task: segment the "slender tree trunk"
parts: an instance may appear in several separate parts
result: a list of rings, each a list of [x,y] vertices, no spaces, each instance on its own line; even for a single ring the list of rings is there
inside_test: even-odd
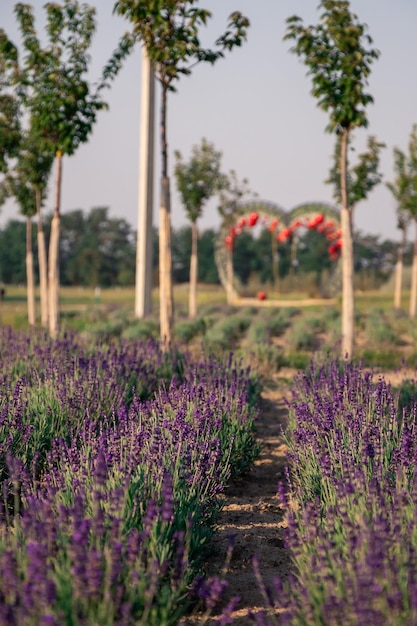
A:
[[[197,315],[197,290],[198,268],[198,231],[197,222],[193,221],[191,226],[192,228],[192,244],[190,262],[190,273],[189,296],[189,318],[194,319]]]
[[[227,302],[229,305],[233,303],[234,298],[233,277],[234,273],[233,266],[233,251],[232,246],[228,246],[227,249],[226,265],[227,287]]]
[[[401,241],[398,246],[397,260],[396,264],[395,275],[394,298],[394,306],[397,310],[401,308],[402,277],[403,271],[403,257],[406,240],[406,233],[404,229]]]
[[[55,205],[54,214],[52,219],[49,248],[48,289],[49,305],[48,318],[50,335],[53,339],[57,338],[59,326],[59,248],[60,226],[60,206],[61,190],[62,168],[62,155],[61,151],[57,151],[56,156],[56,174]]]
[[[138,215],[137,247],[136,256],[135,303],[135,317],[143,318],[151,314],[152,310],[152,254],[153,238],[152,234],[153,210],[154,152],[154,130],[155,116],[154,112],[155,86],[154,74],[145,45],[142,49],[142,69],[140,134],[139,161]]]
[[[413,250],[413,257],[411,279],[410,304],[409,314],[411,318],[416,316],[417,294],[417,220],[415,220],[415,230],[416,228]]]
[[[33,260],[32,237],[32,218],[27,216],[26,227],[26,270],[27,292],[28,322],[30,326],[35,326],[36,322],[35,303],[35,292],[34,275]]]
[[[352,208],[348,206],[347,193],[347,151],[349,135],[349,130],[345,129],[341,139],[341,160],[340,164],[341,186],[341,198],[342,202],[341,215],[342,241],[342,335],[341,354],[342,358],[347,358],[352,359],[354,350],[354,279],[353,248],[352,225]]]
[[[161,344],[164,350],[167,350],[172,342],[173,320],[173,293],[172,270],[171,233],[172,232],[171,221],[170,190],[170,185],[168,175],[167,138],[166,139],[167,111],[167,89],[163,84],[162,88],[160,129],[161,139],[162,164],[161,179],[160,221],[159,228],[159,244],[160,320],[160,332]]]
[[[39,187],[35,191],[36,198],[37,218],[37,222],[38,226],[37,230],[38,252],[39,273],[40,293],[41,321],[42,327],[47,328],[48,326],[48,281],[47,260],[45,239],[41,209],[41,193]]]

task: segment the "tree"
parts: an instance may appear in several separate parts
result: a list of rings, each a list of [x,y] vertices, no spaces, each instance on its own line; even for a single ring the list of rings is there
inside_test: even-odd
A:
[[[10,219],[0,231],[0,282],[7,284],[15,284],[20,285],[25,284],[26,278],[25,265],[24,261],[26,246],[25,242],[26,232],[26,224],[20,220]]]
[[[27,216],[27,229],[31,230],[32,218],[32,206],[35,202],[35,209],[38,214],[38,244],[40,267],[41,305],[41,318],[43,326],[47,325],[46,253],[42,227],[41,211],[43,196],[52,166],[52,159],[43,141],[36,134],[33,128],[34,117],[29,115],[29,128],[25,128],[22,122],[25,111],[25,92],[24,79],[19,63],[18,49],[8,38],[4,31],[0,29],[0,171],[5,174],[0,190],[0,206],[10,194],[15,197],[23,214]],[[33,254],[31,250],[31,236],[28,232],[27,243],[28,312],[30,324],[34,323],[34,293]]]
[[[62,283],[69,285],[84,285],[93,288],[98,286],[107,287],[118,285],[134,284],[135,254],[134,233],[126,220],[119,218],[111,218],[108,214],[108,207],[95,207],[86,214],[80,210],[75,210],[62,215],[61,225],[60,251],[62,274]]]
[[[216,40],[214,49],[204,48],[201,44],[199,34],[201,27],[206,25],[211,15],[210,11],[196,7],[198,0],[117,0],[114,7],[117,13],[126,17],[133,24],[132,42],[140,41],[145,47],[157,79],[161,85],[160,138],[161,154],[161,178],[159,232],[160,314],[160,331],[162,344],[166,349],[172,340],[173,320],[173,300],[172,277],[170,186],[168,174],[167,115],[167,91],[175,91],[175,83],[183,75],[191,75],[191,69],[196,63],[207,62],[213,64],[223,57],[225,52],[241,45],[246,36],[249,20],[239,12],[235,12],[230,15],[227,31]]]
[[[174,172],[179,193],[188,218],[191,223],[192,235],[192,245],[190,262],[189,285],[189,315],[191,319],[197,317],[197,301],[196,297],[197,291],[198,265],[198,230],[197,221],[202,215],[204,206],[211,197],[222,188],[225,178],[222,174],[220,169],[222,153],[215,150],[214,145],[203,138],[200,146],[193,146],[191,157],[187,163],[183,162],[181,153],[176,150],[175,155],[176,163]]]
[[[222,230],[225,236],[225,246],[217,250],[218,255],[226,254],[226,268],[227,302],[231,304],[236,295],[233,283],[234,270],[233,265],[234,231],[232,230],[236,221],[239,209],[244,200],[248,200],[247,196],[254,198],[256,194],[251,191],[249,187],[249,181],[245,178],[241,181],[238,180],[236,172],[232,169],[223,182],[221,191],[219,197],[218,211],[222,219]],[[220,265],[224,265],[220,260]]]
[[[407,173],[406,158],[405,154],[396,147],[394,150],[394,169],[396,173],[396,178],[394,182],[387,182],[387,187],[392,193],[396,201],[397,221],[398,227],[402,233],[397,252],[397,258],[395,274],[394,295],[394,307],[398,309],[401,307],[402,276],[403,272],[403,262],[404,252],[407,241],[407,233],[411,217],[409,212],[406,207],[409,186]]]
[[[415,317],[417,309],[417,125],[413,125],[410,135],[407,155],[397,148],[394,149],[394,168],[396,175],[395,182],[387,184],[397,202],[398,223],[403,232],[403,236],[399,248],[397,262],[395,306],[399,306],[400,295],[396,294],[400,289],[402,270],[402,260],[406,239],[406,233],[409,220],[413,220],[415,224],[415,235],[413,251],[409,316]]]
[[[10,160],[17,155],[21,139],[21,114],[19,98],[10,88],[15,79],[17,66],[17,52],[15,47],[1,28],[0,31],[0,173],[7,173]]]
[[[340,185],[342,240],[342,356],[352,358],[354,349],[354,299],[353,276],[353,221],[352,208],[349,204],[348,177],[348,148],[351,131],[355,128],[368,126],[366,107],[373,102],[372,96],[365,91],[373,61],[378,58],[379,52],[371,47],[372,41],[369,35],[365,34],[366,26],[360,23],[357,16],[350,11],[350,6],[348,0],[321,0],[319,7],[322,11],[319,24],[305,26],[299,16],[288,17],[285,40],[295,40],[295,46],[290,50],[299,56],[309,69],[308,73],[312,76],[312,95],[318,99],[318,106],[329,115],[328,131],[340,136]]]
[[[88,52],[96,26],[94,8],[74,0],[63,0],[62,4],[50,2],[45,5],[48,46],[42,47],[36,31],[33,9],[29,4],[16,3],[15,11],[24,51],[24,63],[19,67],[18,48],[9,42],[9,58],[14,54],[15,72],[15,91],[21,99],[25,112],[30,118],[32,131],[42,144],[42,149],[54,155],[56,172],[54,214],[52,219],[48,263],[48,295],[49,305],[48,318],[50,335],[54,338],[58,333],[59,251],[62,161],[63,155],[72,155],[80,145],[89,139],[98,111],[107,108],[100,92],[115,76],[120,68],[122,60],[129,47],[123,39],[104,68],[102,77],[93,89],[88,81],[89,59]]]
[[[5,190],[4,196],[13,196],[19,205],[21,214],[26,217],[26,265],[28,316],[29,325],[35,325],[36,321],[35,304],[35,284],[32,239],[32,218],[38,214],[38,250],[40,274],[41,317],[42,325],[46,326],[47,320],[46,267],[46,252],[42,224],[41,211],[50,174],[54,155],[42,149],[42,143],[33,133],[32,128],[21,135],[18,154],[13,166],[9,168],[3,184]]]

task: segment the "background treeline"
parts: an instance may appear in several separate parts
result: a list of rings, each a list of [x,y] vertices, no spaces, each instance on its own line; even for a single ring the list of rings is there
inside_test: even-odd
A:
[[[69,286],[97,286],[106,287],[135,285],[136,232],[125,219],[110,217],[108,207],[96,207],[88,212],[78,209],[61,215],[60,266],[61,284]],[[271,234],[266,228],[259,231],[245,231],[236,238],[233,257],[235,273],[244,285],[254,278],[261,283],[273,283],[272,270]],[[323,272],[332,268],[332,262],[329,258],[327,240],[317,232],[307,230],[297,242],[296,267],[291,265],[291,242],[278,246],[280,278],[284,278],[292,272],[299,274],[314,273],[319,281]],[[392,272],[396,259],[398,243],[388,240],[380,241],[378,236],[359,233],[355,237],[355,270],[357,274],[372,274],[374,286],[385,281]],[[25,284],[26,224],[22,220],[10,219],[0,231],[0,281],[6,284]],[[191,226],[185,226],[173,230],[172,243],[173,269],[174,283],[189,282],[191,243]],[[214,249],[217,233],[215,229],[207,229],[200,232],[198,255],[198,279],[200,283],[213,284],[220,283],[214,256]],[[158,233],[154,228],[153,239],[154,285],[158,283]],[[36,276],[38,275],[37,258],[37,231],[34,223],[33,244]],[[408,244],[405,251],[405,265],[411,264],[412,246]],[[50,215],[45,221],[45,233],[49,240]]]

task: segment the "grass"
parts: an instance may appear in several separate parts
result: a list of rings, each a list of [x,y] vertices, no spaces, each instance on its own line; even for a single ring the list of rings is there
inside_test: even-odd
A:
[[[198,316],[195,320],[188,320],[188,285],[175,285],[174,290],[174,340],[185,347],[189,345],[204,346],[208,351],[229,350],[241,351],[244,356],[251,354],[254,361],[267,372],[268,367],[275,371],[284,365],[304,369],[315,351],[337,352],[341,331],[341,298],[325,307],[313,303],[307,307],[303,306],[304,293],[271,296],[269,306],[276,298],[276,306],[263,307],[263,302],[247,305],[244,299],[232,307],[227,305],[224,290],[218,285],[200,285],[197,292]],[[153,314],[148,318],[140,321],[134,317],[134,287],[127,288],[101,289],[99,298],[92,288],[61,287],[60,294],[61,324],[63,329],[72,329],[105,341],[114,335],[128,339],[159,338],[158,289],[153,292]],[[393,293],[386,289],[355,294],[356,321],[355,336],[357,340],[356,357],[366,365],[385,369],[399,367],[405,359],[410,365],[417,361],[417,333],[415,321],[408,317],[408,291],[403,294],[404,308],[398,311],[393,309]],[[6,294],[0,306],[0,323],[22,330],[27,326],[26,309],[26,292],[24,286],[6,286]],[[37,293],[37,311],[39,316],[39,293]]]

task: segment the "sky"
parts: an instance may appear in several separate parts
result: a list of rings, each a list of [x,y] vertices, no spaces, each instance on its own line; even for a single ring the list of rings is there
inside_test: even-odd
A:
[[[175,187],[173,153],[177,150],[188,160],[192,148],[204,137],[222,152],[222,167],[225,172],[235,170],[239,179],[247,178],[251,189],[263,200],[277,204],[287,210],[308,201],[334,203],[331,186],[325,184],[332,162],[335,137],[325,132],[328,119],[311,94],[311,79],[301,61],[289,51],[292,42],[283,40],[287,17],[297,13],[306,24],[318,24],[318,0],[201,0],[200,5],[212,11],[212,18],[202,34],[203,43],[210,46],[224,32],[229,14],[237,9],[251,20],[247,41],[213,65],[197,64],[190,76],[181,78],[177,85],[177,92],[168,95],[168,149],[172,196],[172,224],[175,229],[188,223]],[[372,66],[368,89],[375,101],[368,108],[369,127],[354,132],[352,159],[365,148],[368,134],[387,144],[381,156],[382,183],[355,209],[354,225],[364,233],[399,241],[394,200],[385,183],[393,180],[393,148],[398,147],[406,152],[412,127],[417,121],[416,38],[417,4],[414,0],[351,0],[351,8],[367,26],[374,45],[382,54]],[[89,142],[81,146],[73,156],[64,158],[62,186],[62,212],[107,205],[111,217],[123,217],[136,229],[137,223],[141,56],[138,44],[105,96],[110,110],[100,112]],[[97,80],[106,61],[115,48],[120,37],[131,26],[126,19],[113,14],[114,0],[96,0],[97,30],[91,50],[91,81]],[[13,10],[15,1],[0,0],[0,25],[13,41],[18,42],[18,32]],[[214,200],[206,206],[200,222],[200,228],[220,228],[220,218]],[[158,224],[158,179],[160,158],[158,124],[156,130],[155,165],[156,169],[154,223]],[[9,200],[0,212],[0,226],[18,213],[18,207]],[[42,33],[45,0],[32,0],[38,27]],[[53,180],[52,176],[45,211],[53,209]],[[159,85],[157,85],[157,109],[159,102]]]

